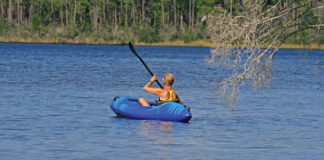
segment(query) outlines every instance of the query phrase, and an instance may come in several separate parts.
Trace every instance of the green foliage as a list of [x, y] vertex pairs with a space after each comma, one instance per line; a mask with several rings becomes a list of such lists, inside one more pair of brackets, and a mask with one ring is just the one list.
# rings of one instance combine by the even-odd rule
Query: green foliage
[[219, 5], [224, 6], [224, 1], [222, 0], [196, 0], [197, 14], [197, 18], [200, 19], [204, 16], [207, 15], [207, 14], [212, 12], [214, 8], [214, 6]]
[[90, 23], [86, 23], [86, 21], [82, 21], [79, 28], [81, 32], [86, 32], [84, 33], [89, 32], [91, 32], [93, 28], [91, 24]]
[[195, 27], [193, 32], [196, 34], [194, 35], [196, 35], [194, 40], [207, 39], [211, 38], [209, 36], [208, 29], [207, 29], [205, 24], [197, 24]]
[[2, 32], [8, 29], [8, 23], [5, 21], [0, 21], [0, 32]]
[[41, 26], [41, 22], [40, 18], [38, 14], [34, 14], [32, 17], [32, 29], [35, 31], [39, 30]]
[[185, 43], [189, 43], [195, 39], [194, 37], [194, 33], [190, 31], [187, 30], [185, 31], [181, 34], [181, 38], [184, 42]]
[[323, 28], [319, 34], [318, 31], [314, 31], [313, 29], [307, 29], [302, 31], [301, 31], [290, 37], [286, 40], [286, 43], [295, 44], [309, 44], [311, 43], [324, 44], [324, 30]]
[[147, 24], [143, 24], [138, 27], [134, 27], [139, 30], [136, 31], [137, 38], [138, 36], [138, 41], [141, 42], [151, 43], [156, 42], [160, 42], [161, 40], [160, 36], [159, 31]]
[[322, 29], [319, 36], [318, 40], [318, 44], [324, 44], [324, 29]]

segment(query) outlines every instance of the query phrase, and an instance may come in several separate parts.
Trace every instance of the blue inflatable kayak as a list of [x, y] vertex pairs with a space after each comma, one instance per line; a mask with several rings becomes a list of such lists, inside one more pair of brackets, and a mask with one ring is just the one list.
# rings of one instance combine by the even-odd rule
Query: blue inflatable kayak
[[173, 121], [186, 122], [187, 122], [191, 119], [192, 115], [189, 108], [188, 108], [182, 104], [174, 102], [169, 102], [156, 106], [156, 103], [151, 103], [149, 104], [153, 106], [144, 107], [139, 104], [138, 99], [137, 99], [133, 97], [116, 97], [110, 107], [114, 113], [118, 116], [122, 117], [126, 117], [134, 119], [151, 120]]

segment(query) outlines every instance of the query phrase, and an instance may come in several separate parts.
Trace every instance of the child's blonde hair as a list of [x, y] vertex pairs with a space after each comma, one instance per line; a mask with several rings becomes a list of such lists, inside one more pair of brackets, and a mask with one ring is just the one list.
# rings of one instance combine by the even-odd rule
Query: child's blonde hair
[[164, 80], [165, 84], [171, 86], [174, 82], [174, 75], [170, 73], [166, 73], [164, 76]]

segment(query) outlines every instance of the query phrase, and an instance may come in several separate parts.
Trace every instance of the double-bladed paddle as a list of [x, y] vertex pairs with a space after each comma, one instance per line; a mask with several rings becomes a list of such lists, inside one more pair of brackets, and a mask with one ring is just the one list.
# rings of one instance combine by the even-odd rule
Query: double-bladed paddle
[[[129, 44], [128, 42], [129, 47], [135, 56], [139, 58], [139, 59], [145, 67], [147, 70], [151, 75], [152, 77], [154, 75], [142, 59], [137, 53], [135, 49], [131, 43], [130, 41]], [[160, 84], [158, 80], [156, 80], [157, 83], [160, 87], [161, 88], [163, 89], [162, 85]]]

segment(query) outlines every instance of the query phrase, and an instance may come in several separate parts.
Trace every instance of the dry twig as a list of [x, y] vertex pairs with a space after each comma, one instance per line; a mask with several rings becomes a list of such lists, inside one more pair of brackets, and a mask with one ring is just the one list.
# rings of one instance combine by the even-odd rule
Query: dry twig
[[[321, 3], [314, 0], [310, 0], [302, 4], [296, 5], [289, 4], [284, 7], [279, 2], [270, 7], [266, 8], [264, 1], [254, 1], [242, 0], [242, 8], [238, 15], [233, 17], [225, 11], [223, 14], [213, 14], [208, 17], [208, 26], [213, 42], [221, 46], [212, 50], [210, 59], [207, 60], [208, 64], [217, 65], [223, 65], [230, 68], [233, 72], [231, 76], [221, 81], [218, 88], [219, 94], [223, 96], [225, 101], [233, 107], [237, 104], [239, 88], [248, 81], [253, 89], [269, 86], [271, 81], [272, 75], [271, 65], [274, 56], [277, 52], [280, 46], [288, 37], [305, 29], [311, 28], [319, 30], [324, 27], [324, 24], [308, 24], [308, 22], [300, 20], [312, 10], [316, 8], [319, 9], [314, 4]], [[302, 7], [306, 8], [301, 11]]]

